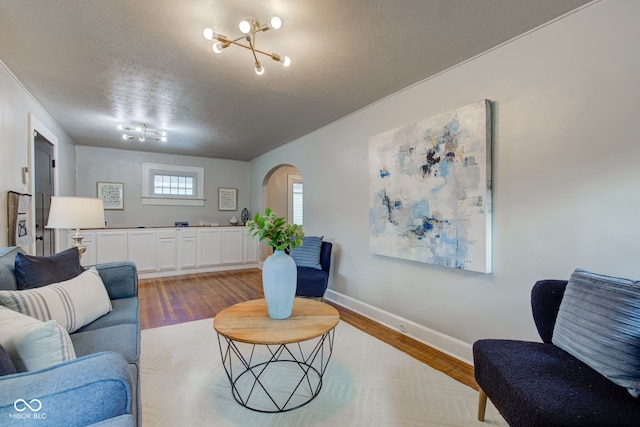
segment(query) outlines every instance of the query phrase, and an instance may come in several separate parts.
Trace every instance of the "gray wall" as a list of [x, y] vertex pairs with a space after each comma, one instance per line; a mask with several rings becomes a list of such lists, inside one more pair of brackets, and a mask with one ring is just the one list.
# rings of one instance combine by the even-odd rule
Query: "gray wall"
[[[22, 182], [22, 167], [29, 167], [32, 171], [32, 143], [33, 139], [29, 128], [33, 128], [52, 139], [57, 139], [57, 145], [56, 194], [66, 196], [73, 195], [75, 191], [75, 154], [74, 143], [62, 130], [6, 67], [4, 63], [0, 62], [0, 247], [8, 246], [7, 191], [33, 194], [33, 178], [28, 185]], [[34, 251], [32, 245], [25, 250]], [[29, 223], [34, 224], [33, 214]]]
[[[608, 274], [639, 278], [638, 245], [640, 238], [640, 146], [635, 125], [640, 115], [640, 57], [637, 53], [637, 42], [640, 38], [640, 1], [610, 0], [598, 2], [425, 81], [397, 93], [336, 122], [251, 161], [251, 206], [261, 206], [260, 186], [264, 177], [275, 165], [284, 163], [296, 166], [304, 177], [304, 229], [307, 234], [322, 234], [336, 245], [330, 290], [430, 329], [466, 344], [467, 351], [475, 340], [488, 337], [538, 339], [530, 310], [529, 291], [536, 280], [546, 278], [567, 278], [577, 266]], [[495, 101], [495, 129], [493, 149], [493, 274], [479, 274], [370, 254], [368, 243], [368, 142], [373, 135], [487, 98]], [[468, 360], [471, 353], [457, 355]]]
[[[77, 183], [76, 190], [78, 196], [96, 197], [96, 182], [124, 182], [124, 210], [105, 210], [105, 218], [108, 227], [169, 226], [173, 226], [175, 221], [187, 221], [192, 225], [198, 225], [200, 221], [229, 225], [229, 220], [234, 214], [239, 221], [242, 209], [249, 206], [249, 162], [226, 160], [109, 149], [85, 146], [76, 146], [77, 164]], [[143, 206], [141, 202], [142, 188], [142, 166], [145, 162], [183, 166], [204, 167], [205, 195], [205, 207], [175, 206]], [[238, 211], [218, 211], [218, 187], [238, 189]]]

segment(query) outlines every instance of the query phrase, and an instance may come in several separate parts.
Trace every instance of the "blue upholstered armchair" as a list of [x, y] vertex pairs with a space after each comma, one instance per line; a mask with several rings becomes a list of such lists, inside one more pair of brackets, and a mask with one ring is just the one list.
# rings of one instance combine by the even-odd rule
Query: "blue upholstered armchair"
[[297, 265], [297, 284], [296, 297], [322, 298], [327, 288], [329, 276], [331, 261], [332, 243], [323, 240], [320, 247], [320, 257], [319, 259], [320, 269], [312, 267], [301, 266]]

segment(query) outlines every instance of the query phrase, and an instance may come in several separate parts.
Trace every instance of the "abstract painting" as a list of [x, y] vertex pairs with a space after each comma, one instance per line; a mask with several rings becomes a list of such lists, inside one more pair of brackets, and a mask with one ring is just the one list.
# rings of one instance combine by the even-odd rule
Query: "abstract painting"
[[369, 211], [370, 250], [377, 254], [483, 273], [491, 273], [491, 101], [483, 100], [473, 104], [370, 137], [369, 146], [370, 194]]

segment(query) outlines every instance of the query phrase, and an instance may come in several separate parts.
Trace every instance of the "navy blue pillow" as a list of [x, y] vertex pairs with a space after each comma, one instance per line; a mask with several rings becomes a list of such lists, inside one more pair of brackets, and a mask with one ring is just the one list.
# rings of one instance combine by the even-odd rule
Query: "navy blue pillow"
[[49, 256], [33, 256], [20, 253], [17, 253], [15, 259], [15, 271], [18, 290], [32, 289], [48, 285], [54, 283], [58, 283], [76, 277], [86, 270], [81, 266], [79, 252], [75, 246], [59, 253]]
[[4, 348], [0, 344], [0, 376], [9, 375], [17, 373], [17, 371], [13, 362], [8, 354]]
[[305, 236], [303, 239], [303, 245], [295, 248], [290, 254], [290, 255], [294, 260], [297, 266], [302, 267], [309, 267], [317, 269], [322, 269], [320, 262], [320, 255], [323, 236], [318, 237], [316, 236]]

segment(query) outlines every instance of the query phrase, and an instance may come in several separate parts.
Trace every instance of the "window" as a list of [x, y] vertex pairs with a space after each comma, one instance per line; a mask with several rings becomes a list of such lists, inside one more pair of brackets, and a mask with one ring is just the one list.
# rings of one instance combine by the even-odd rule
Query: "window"
[[189, 206], [204, 206], [204, 169], [200, 167], [180, 166], [147, 163], [143, 163], [143, 186], [142, 205], [166, 205]]
[[293, 224], [303, 225], [303, 183], [301, 175], [289, 174], [291, 175], [287, 175], [288, 199], [288, 217]]

